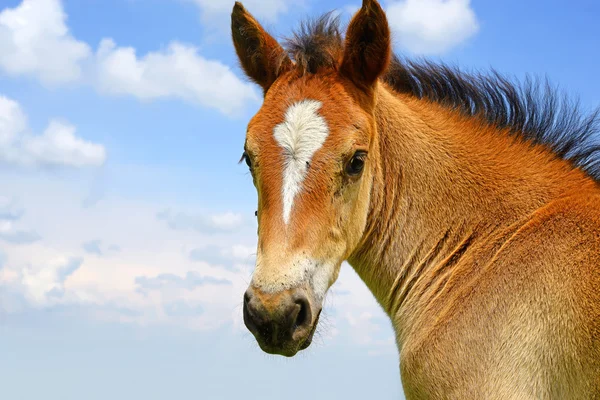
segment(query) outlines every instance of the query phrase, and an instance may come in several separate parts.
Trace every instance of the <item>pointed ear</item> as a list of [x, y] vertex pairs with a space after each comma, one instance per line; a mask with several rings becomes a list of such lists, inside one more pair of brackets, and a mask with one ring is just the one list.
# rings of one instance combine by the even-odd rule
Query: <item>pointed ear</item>
[[236, 2], [231, 16], [232, 22], [232, 36], [237, 55], [246, 74], [250, 78], [262, 87], [265, 93], [277, 78], [282, 73], [292, 68], [292, 62], [284, 50], [274, 38], [266, 32], [251, 14], [247, 12], [241, 3]]
[[391, 56], [391, 35], [387, 19], [384, 11], [376, 0], [363, 0], [363, 6], [351, 20], [346, 36], [344, 53], [340, 68], [340, 73], [354, 82], [357, 86], [368, 90], [373, 87], [380, 75], [384, 73], [389, 64]]

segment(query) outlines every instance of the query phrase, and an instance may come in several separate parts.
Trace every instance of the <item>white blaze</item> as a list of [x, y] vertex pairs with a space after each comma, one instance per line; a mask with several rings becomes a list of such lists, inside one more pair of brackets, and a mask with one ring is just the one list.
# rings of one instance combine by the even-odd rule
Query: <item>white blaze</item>
[[324, 118], [317, 113], [322, 106], [321, 102], [314, 100], [304, 100], [291, 105], [286, 112], [284, 122], [276, 126], [274, 130], [274, 137], [278, 143], [284, 150], [284, 166], [282, 191], [283, 201], [283, 214], [284, 222], [288, 225], [295, 197], [302, 188], [302, 183], [308, 173], [308, 166], [314, 154], [324, 143], [329, 133], [329, 128]]

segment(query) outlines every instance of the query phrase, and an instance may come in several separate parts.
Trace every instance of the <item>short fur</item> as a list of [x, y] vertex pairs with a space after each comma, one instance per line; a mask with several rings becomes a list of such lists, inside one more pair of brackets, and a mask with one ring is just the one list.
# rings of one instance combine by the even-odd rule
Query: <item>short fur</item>
[[[592, 140], [598, 129], [598, 112], [582, 118], [568, 102], [546, 87], [518, 86], [494, 73], [491, 77], [465, 75], [449, 67], [391, 59], [390, 32], [385, 14], [376, 0], [365, 0], [351, 23], [343, 42], [336, 23], [328, 17], [306, 26], [284, 53], [273, 45], [281, 57], [297, 60], [285, 70], [275, 68], [265, 55], [240, 60], [248, 75], [276, 77], [266, 90], [263, 106], [249, 123], [245, 146], [258, 196], [258, 238], [257, 267], [247, 293], [255, 319], [265, 328], [252, 330], [263, 350], [290, 356], [309, 346], [322, 304], [322, 292], [336, 281], [342, 261], [348, 260], [392, 321], [398, 345], [402, 381], [407, 399], [499, 400], [544, 399], [600, 399], [600, 197], [598, 147]], [[289, 105], [306, 100], [320, 101], [319, 113], [330, 129], [326, 139], [313, 156], [287, 225], [282, 218], [285, 153], [273, 135], [273, 129], [284, 120]], [[310, 311], [298, 330], [288, 317], [299, 297]], [[357, 154], [367, 154], [361, 174], [348, 174], [348, 167]], [[237, 15], [258, 35], [267, 35], [249, 16]], [[236, 49], [244, 42], [233, 32]], [[263, 37], [249, 39], [265, 43]]]
[[[582, 114], [576, 101], [563, 95], [546, 81], [545, 84], [527, 79], [525, 84], [515, 83], [498, 73], [470, 75], [450, 66], [423, 61], [409, 61], [394, 55], [387, 71], [381, 78], [396, 91], [441, 104], [469, 116], [480, 118], [487, 123], [510, 132], [530, 141], [548, 146], [557, 156], [572, 162], [576, 167], [580, 167], [596, 179], [600, 179], [600, 108], [586, 115]], [[290, 57], [297, 62], [296, 67], [307, 73], [315, 73], [322, 68], [339, 68], [339, 62], [344, 48], [339, 19], [329, 12], [314, 20], [302, 22], [300, 29], [286, 43], [286, 49]]]

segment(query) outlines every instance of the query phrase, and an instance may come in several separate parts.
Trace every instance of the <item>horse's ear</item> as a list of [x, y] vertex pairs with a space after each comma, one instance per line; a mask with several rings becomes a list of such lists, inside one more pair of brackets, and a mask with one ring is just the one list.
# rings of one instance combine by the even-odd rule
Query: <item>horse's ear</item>
[[231, 16], [232, 24], [232, 35], [233, 41], [238, 57], [247, 76], [258, 84], [263, 87], [265, 93], [282, 72], [284, 72], [292, 67], [292, 62], [284, 50], [274, 38], [268, 34], [252, 15], [248, 13], [241, 3], [236, 2]]
[[391, 37], [389, 25], [384, 11], [376, 0], [363, 0], [363, 6], [351, 20], [346, 36], [344, 53], [340, 68], [340, 73], [350, 79], [358, 86], [367, 90], [371, 89], [379, 77], [388, 67], [391, 56]]

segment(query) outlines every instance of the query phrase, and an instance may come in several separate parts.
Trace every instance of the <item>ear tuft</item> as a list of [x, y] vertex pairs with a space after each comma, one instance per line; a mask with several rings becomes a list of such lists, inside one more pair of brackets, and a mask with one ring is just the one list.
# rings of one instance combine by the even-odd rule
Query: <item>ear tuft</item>
[[254, 81], [262, 87], [265, 93], [280, 75], [292, 67], [292, 63], [286, 52], [272, 36], [268, 34], [258, 22], [244, 7], [240, 2], [236, 2], [231, 15], [231, 23], [232, 35], [234, 46], [242, 67], [249, 78]]
[[389, 64], [391, 56], [391, 35], [388, 22], [384, 11], [376, 0], [363, 0], [362, 7], [353, 18], [348, 28], [345, 44], [344, 54], [340, 70], [341, 74], [353, 81], [356, 85], [364, 89], [371, 89], [377, 80], [385, 71]]
[[234, 7], [232, 13], [233, 14], [237, 12], [244, 12], [245, 10], [245, 9], [242, 3], [238, 1], [236, 1], [234, 5]]

